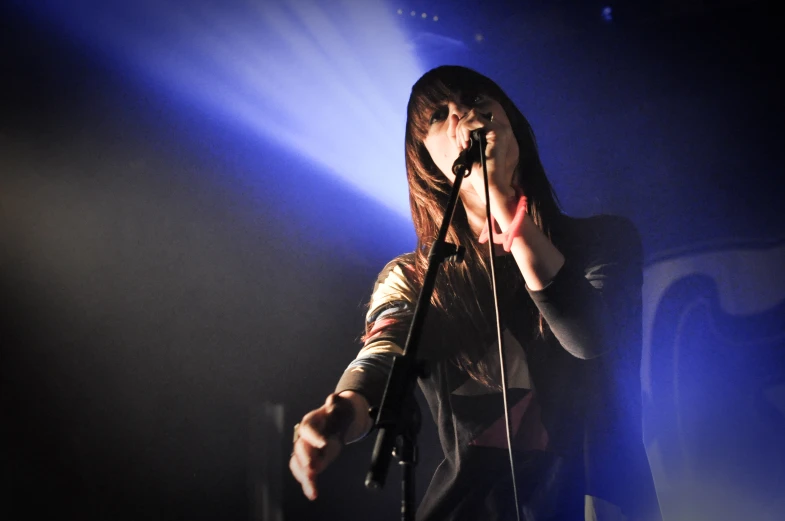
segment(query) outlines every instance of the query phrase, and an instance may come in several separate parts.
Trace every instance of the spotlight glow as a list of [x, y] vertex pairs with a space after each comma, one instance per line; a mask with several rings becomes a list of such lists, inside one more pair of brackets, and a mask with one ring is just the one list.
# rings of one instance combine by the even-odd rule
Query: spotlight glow
[[[32, 3], [40, 12], [95, 49], [107, 54], [114, 64], [121, 62], [193, 105], [293, 149], [324, 167], [327, 171], [404, 216], [409, 215], [404, 167], [403, 140], [406, 102], [412, 84], [423, 72], [389, 9], [381, 0], [345, 0], [326, 7], [316, 0], [267, 0], [263, 2], [209, 2], [198, 0], [174, 4], [143, 0], [133, 3], [78, 0], [67, 5], [53, 1]], [[280, 172], [260, 170], [260, 176], [278, 176]]]

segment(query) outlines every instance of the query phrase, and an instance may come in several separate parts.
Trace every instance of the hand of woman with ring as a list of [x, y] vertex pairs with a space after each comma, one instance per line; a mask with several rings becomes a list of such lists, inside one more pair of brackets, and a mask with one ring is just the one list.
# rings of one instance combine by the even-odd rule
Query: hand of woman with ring
[[[485, 151], [489, 180], [489, 193], [492, 213], [501, 226], [508, 225], [513, 216], [516, 194], [513, 183], [519, 157], [519, 148], [508, 117], [502, 105], [491, 97], [480, 95], [468, 107], [449, 102], [445, 108], [437, 110], [432, 116], [428, 133], [423, 142], [436, 166], [453, 182], [452, 166], [460, 152], [469, 146], [472, 130], [484, 129], [486, 145]], [[462, 187], [461, 196], [467, 211], [474, 220], [485, 221], [485, 186], [482, 168], [479, 163], [474, 163], [469, 180]]]
[[[456, 136], [459, 148], [464, 149], [469, 143], [469, 139], [472, 131], [478, 129], [484, 129], [486, 144], [485, 151], [489, 180], [489, 190], [492, 204], [515, 195], [512, 185], [514, 172], [517, 165], [519, 153], [517, 144], [509, 121], [501, 105], [493, 99], [487, 98], [480, 98], [472, 109], [458, 123], [456, 127]], [[473, 166], [471, 175], [468, 179], [480, 199], [484, 202], [484, 179], [481, 165], [477, 163]]]
[[[317, 498], [316, 478], [339, 454], [346, 438], [357, 431], [358, 418], [357, 409], [368, 410], [367, 402], [360, 394], [345, 392], [340, 395], [332, 394], [328, 396], [323, 406], [308, 413], [295, 428], [293, 450], [289, 464], [290, 470], [295, 478], [301, 485], [304, 493], [308, 499], [313, 500]], [[360, 428], [369, 429], [370, 418], [367, 412]]]

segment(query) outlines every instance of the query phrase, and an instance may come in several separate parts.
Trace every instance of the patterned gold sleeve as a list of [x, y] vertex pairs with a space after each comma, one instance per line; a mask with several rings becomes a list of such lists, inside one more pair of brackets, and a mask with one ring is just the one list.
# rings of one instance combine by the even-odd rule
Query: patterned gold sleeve
[[365, 396], [372, 406], [380, 403], [386, 382], [394, 357], [402, 354], [404, 345], [413, 313], [415, 294], [410, 280], [413, 272], [413, 256], [409, 254], [397, 258], [386, 265], [377, 278], [371, 297], [367, 314], [363, 348], [347, 368], [336, 386], [336, 392], [352, 390]]

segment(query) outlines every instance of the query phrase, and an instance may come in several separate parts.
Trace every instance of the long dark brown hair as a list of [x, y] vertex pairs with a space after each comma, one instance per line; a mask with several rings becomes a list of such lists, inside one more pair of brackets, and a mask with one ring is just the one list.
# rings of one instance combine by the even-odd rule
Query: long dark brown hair
[[[519, 159], [513, 182], [527, 195], [529, 212], [536, 225], [549, 235], [551, 226], [561, 214], [557, 199], [542, 166], [531, 126], [520, 111], [496, 83], [473, 70], [458, 66], [441, 66], [426, 73], [413, 86], [407, 109], [405, 141], [406, 166], [412, 216], [417, 238], [413, 272], [415, 288], [421, 287], [428, 261], [428, 251], [437, 234], [449, 198], [451, 183], [433, 162], [423, 142], [429, 131], [431, 116], [450, 101], [470, 108], [479, 95], [497, 100], [505, 111], [519, 147]], [[441, 326], [450, 331], [460, 330], [460, 337], [449, 339], [454, 348], [452, 355], [456, 363], [474, 379], [492, 388], [498, 388], [498, 376], [491, 374], [485, 357], [495, 326], [487, 244], [481, 245], [470, 227], [465, 209], [459, 201], [447, 238], [448, 242], [465, 247], [464, 261], [456, 264], [445, 263], [438, 277], [432, 303], [438, 314], [444, 321]], [[508, 297], [523, 286], [522, 276], [516, 266], [512, 282], [506, 280], [504, 286]], [[539, 332], [544, 335], [544, 320], [539, 316]], [[538, 314], [532, 302], [526, 299], [534, 316]], [[532, 335], [538, 334], [533, 327]]]

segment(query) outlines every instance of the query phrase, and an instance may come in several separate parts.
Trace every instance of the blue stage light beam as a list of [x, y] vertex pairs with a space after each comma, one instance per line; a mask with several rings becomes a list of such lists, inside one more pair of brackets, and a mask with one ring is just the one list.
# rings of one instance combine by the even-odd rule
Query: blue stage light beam
[[[116, 2], [80, 0], [69, 2], [47, 1], [30, 3], [26, 8], [35, 10], [117, 64], [137, 70], [155, 87], [163, 87], [188, 104], [243, 126], [263, 138], [273, 140], [309, 158], [327, 172], [409, 219], [408, 192], [405, 180], [403, 142], [406, 104], [410, 89], [423, 70], [397, 20], [396, 9], [379, 0], [349, 0], [322, 2], [315, 0], [271, 0], [215, 2], [200, 0], [173, 2], [150, 1]], [[278, 172], [260, 171], [260, 176], [282, 175]]]

